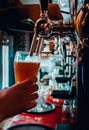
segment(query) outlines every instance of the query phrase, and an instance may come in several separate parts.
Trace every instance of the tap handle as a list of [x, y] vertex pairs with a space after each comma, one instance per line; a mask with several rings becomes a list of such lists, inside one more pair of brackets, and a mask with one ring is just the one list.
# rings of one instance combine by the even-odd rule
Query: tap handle
[[47, 10], [48, 10], [48, 6], [49, 0], [40, 0], [40, 6], [42, 13]]

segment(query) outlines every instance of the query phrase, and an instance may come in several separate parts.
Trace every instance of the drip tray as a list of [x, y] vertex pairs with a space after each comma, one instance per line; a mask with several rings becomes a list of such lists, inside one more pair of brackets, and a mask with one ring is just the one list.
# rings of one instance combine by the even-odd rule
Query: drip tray
[[43, 104], [40, 106], [37, 105], [36, 107], [27, 111], [29, 113], [39, 114], [40, 113], [47, 113], [53, 111], [55, 109], [55, 105], [47, 103], [45, 104]]

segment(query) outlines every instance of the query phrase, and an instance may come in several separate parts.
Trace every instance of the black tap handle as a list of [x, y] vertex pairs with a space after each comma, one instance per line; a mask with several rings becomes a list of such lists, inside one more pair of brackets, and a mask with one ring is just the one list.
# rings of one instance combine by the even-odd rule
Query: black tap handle
[[76, 97], [75, 91], [71, 92], [67, 90], [53, 90], [51, 96], [55, 97], [54, 98], [67, 99], [74, 99], [72, 98]]
[[40, 0], [40, 6], [42, 13], [46, 10], [48, 10], [48, 6], [49, 0]]
[[72, 98], [71, 97], [69, 91], [63, 90], [53, 90], [51, 95], [55, 98], [68, 99]]

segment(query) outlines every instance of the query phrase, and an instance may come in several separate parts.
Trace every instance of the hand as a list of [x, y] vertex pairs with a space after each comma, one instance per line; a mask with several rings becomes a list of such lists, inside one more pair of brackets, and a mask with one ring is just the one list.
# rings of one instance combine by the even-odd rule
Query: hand
[[37, 93], [38, 87], [36, 83], [37, 79], [35, 78], [31, 78], [33, 79], [28, 79], [20, 83], [14, 85], [10, 87], [3, 90], [1, 90], [0, 95], [0, 121], [1, 121], [6, 118], [12, 116], [17, 115], [15, 114], [20, 114], [21, 112], [25, 112], [27, 110], [32, 108], [36, 106], [36, 101], [34, 100], [38, 98], [38, 94]]

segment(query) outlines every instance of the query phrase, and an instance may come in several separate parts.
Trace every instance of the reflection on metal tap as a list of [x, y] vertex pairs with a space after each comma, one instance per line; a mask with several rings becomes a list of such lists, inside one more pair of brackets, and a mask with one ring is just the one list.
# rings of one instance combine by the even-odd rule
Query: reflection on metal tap
[[49, 22], [48, 17], [48, 6], [49, 0], [43, 0], [45, 1], [41, 0], [40, 1], [40, 18], [36, 21], [34, 31], [36, 31], [37, 35], [41, 35], [42, 37], [47, 36], [51, 33], [51, 25], [52, 27], [51, 22]]
[[48, 15], [47, 17], [48, 13], [47, 15], [48, 11], [44, 11], [41, 15], [41, 18], [38, 19], [35, 25], [35, 28], [34, 28], [37, 34], [37, 35], [41, 35], [42, 37], [47, 36], [51, 33], [51, 25], [48, 21]]

